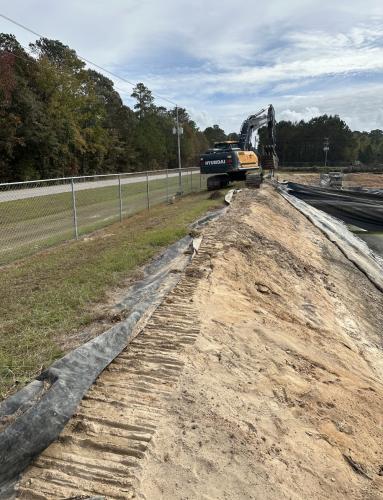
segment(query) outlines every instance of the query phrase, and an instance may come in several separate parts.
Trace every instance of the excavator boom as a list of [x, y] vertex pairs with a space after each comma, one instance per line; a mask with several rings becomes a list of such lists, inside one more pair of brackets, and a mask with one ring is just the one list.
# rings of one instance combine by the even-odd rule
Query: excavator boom
[[273, 106], [269, 104], [268, 108], [261, 109], [258, 113], [249, 116], [243, 123], [240, 130], [239, 147], [242, 149], [247, 150], [252, 149], [252, 137], [259, 129], [266, 125], [267, 125], [268, 131], [267, 138], [268, 144], [266, 145], [275, 147], [276, 142], [275, 135], [275, 112]]

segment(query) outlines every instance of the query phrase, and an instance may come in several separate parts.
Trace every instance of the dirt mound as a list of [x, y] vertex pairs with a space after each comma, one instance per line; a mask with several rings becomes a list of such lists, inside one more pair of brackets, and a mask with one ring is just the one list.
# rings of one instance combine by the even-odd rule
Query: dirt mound
[[210, 270], [209, 275], [200, 281], [192, 299], [200, 312], [201, 331], [195, 343], [182, 354], [185, 365], [178, 390], [171, 398], [153, 449], [143, 468], [142, 495], [148, 499], [239, 499], [322, 498], [383, 499], [383, 432], [381, 422], [383, 402], [383, 359], [382, 346], [383, 296], [315, 227], [268, 186], [257, 192], [243, 191], [229, 212], [207, 230], [201, 249], [207, 249], [204, 268]]
[[18, 488], [19, 498], [53, 499], [100, 495], [107, 499], [144, 498], [148, 500], [211, 499], [379, 499], [383, 498], [383, 434], [381, 417], [383, 404], [383, 365], [382, 346], [383, 296], [359, 270], [299, 212], [269, 186], [264, 186], [258, 191], [241, 191], [225, 215], [202, 231], [204, 237], [197, 254], [177, 285], [155, 312], [141, 332], [99, 377], [56, 442], [52, 443], [24, 473]]

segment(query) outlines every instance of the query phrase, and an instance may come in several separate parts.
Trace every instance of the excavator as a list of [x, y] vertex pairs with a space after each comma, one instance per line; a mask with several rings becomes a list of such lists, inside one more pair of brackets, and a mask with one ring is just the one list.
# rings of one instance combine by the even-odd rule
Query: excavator
[[[238, 180], [246, 180], [251, 184], [259, 186], [263, 178], [263, 173], [265, 169], [270, 169], [272, 177], [278, 165], [278, 159], [275, 148], [276, 144], [275, 133], [275, 114], [273, 106], [269, 105], [267, 108], [261, 109], [258, 113], [250, 115], [243, 123], [241, 127], [238, 141], [232, 141], [216, 142], [213, 147], [200, 157], [200, 173], [210, 175], [207, 179], [207, 186], [208, 190], [213, 190], [222, 188], [228, 186], [231, 181]], [[267, 143], [262, 147], [262, 151], [258, 151], [253, 145], [253, 136], [260, 128], [267, 126]]]

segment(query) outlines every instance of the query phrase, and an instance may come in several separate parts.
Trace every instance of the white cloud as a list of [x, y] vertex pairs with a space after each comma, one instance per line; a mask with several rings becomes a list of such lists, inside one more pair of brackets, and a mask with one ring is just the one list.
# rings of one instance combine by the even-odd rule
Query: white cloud
[[299, 111], [289, 109], [285, 109], [280, 112], [278, 118], [280, 120], [284, 120], [288, 121], [297, 122], [302, 120], [306, 121], [316, 116], [320, 116], [322, 114], [318, 107], [312, 106], [314, 107], [307, 107]]
[[[3, 7], [4, 13], [52, 38], [57, 38], [74, 48], [82, 55], [134, 81], [144, 81], [151, 89], [172, 99], [187, 107], [200, 126], [204, 127], [214, 122], [222, 124], [226, 130], [237, 130], [245, 115], [270, 102], [274, 103], [280, 118], [307, 119], [320, 113], [338, 113], [354, 128], [383, 128], [382, 104], [383, 82], [383, 17], [381, 0], [288, 0], [274, 0], [267, 2], [244, 0], [238, 5], [228, 0], [101, 0], [68, 0], [61, 2], [42, 0], [20, 0]], [[36, 38], [0, 19], [0, 31], [13, 31], [24, 45]], [[129, 103], [130, 86], [120, 81], [115, 82]]]

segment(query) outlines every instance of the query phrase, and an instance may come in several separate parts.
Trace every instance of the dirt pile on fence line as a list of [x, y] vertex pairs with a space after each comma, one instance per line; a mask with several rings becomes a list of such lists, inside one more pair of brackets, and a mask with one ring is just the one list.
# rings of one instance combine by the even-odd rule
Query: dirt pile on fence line
[[259, 191], [245, 191], [239, 194], [229, 212], [206, 230], [202, 249], [209, 248], [202, 266], [209, 274], [200, 280], [192, 299], [199, 312], [201, 323], [200, 333], [195, 343], [183, 352], [184, 368], [178, 387], [170, 399], [169, 408], [159, 427], [154, 446], [143, 467], [141, 494], [148, 499], [239, 499], [322, 498], [383, 499], [383, 440], [382, 419], [383, 397], [383, 356], [382, 347], [383, 295], [313, 225], [268, 186]]

